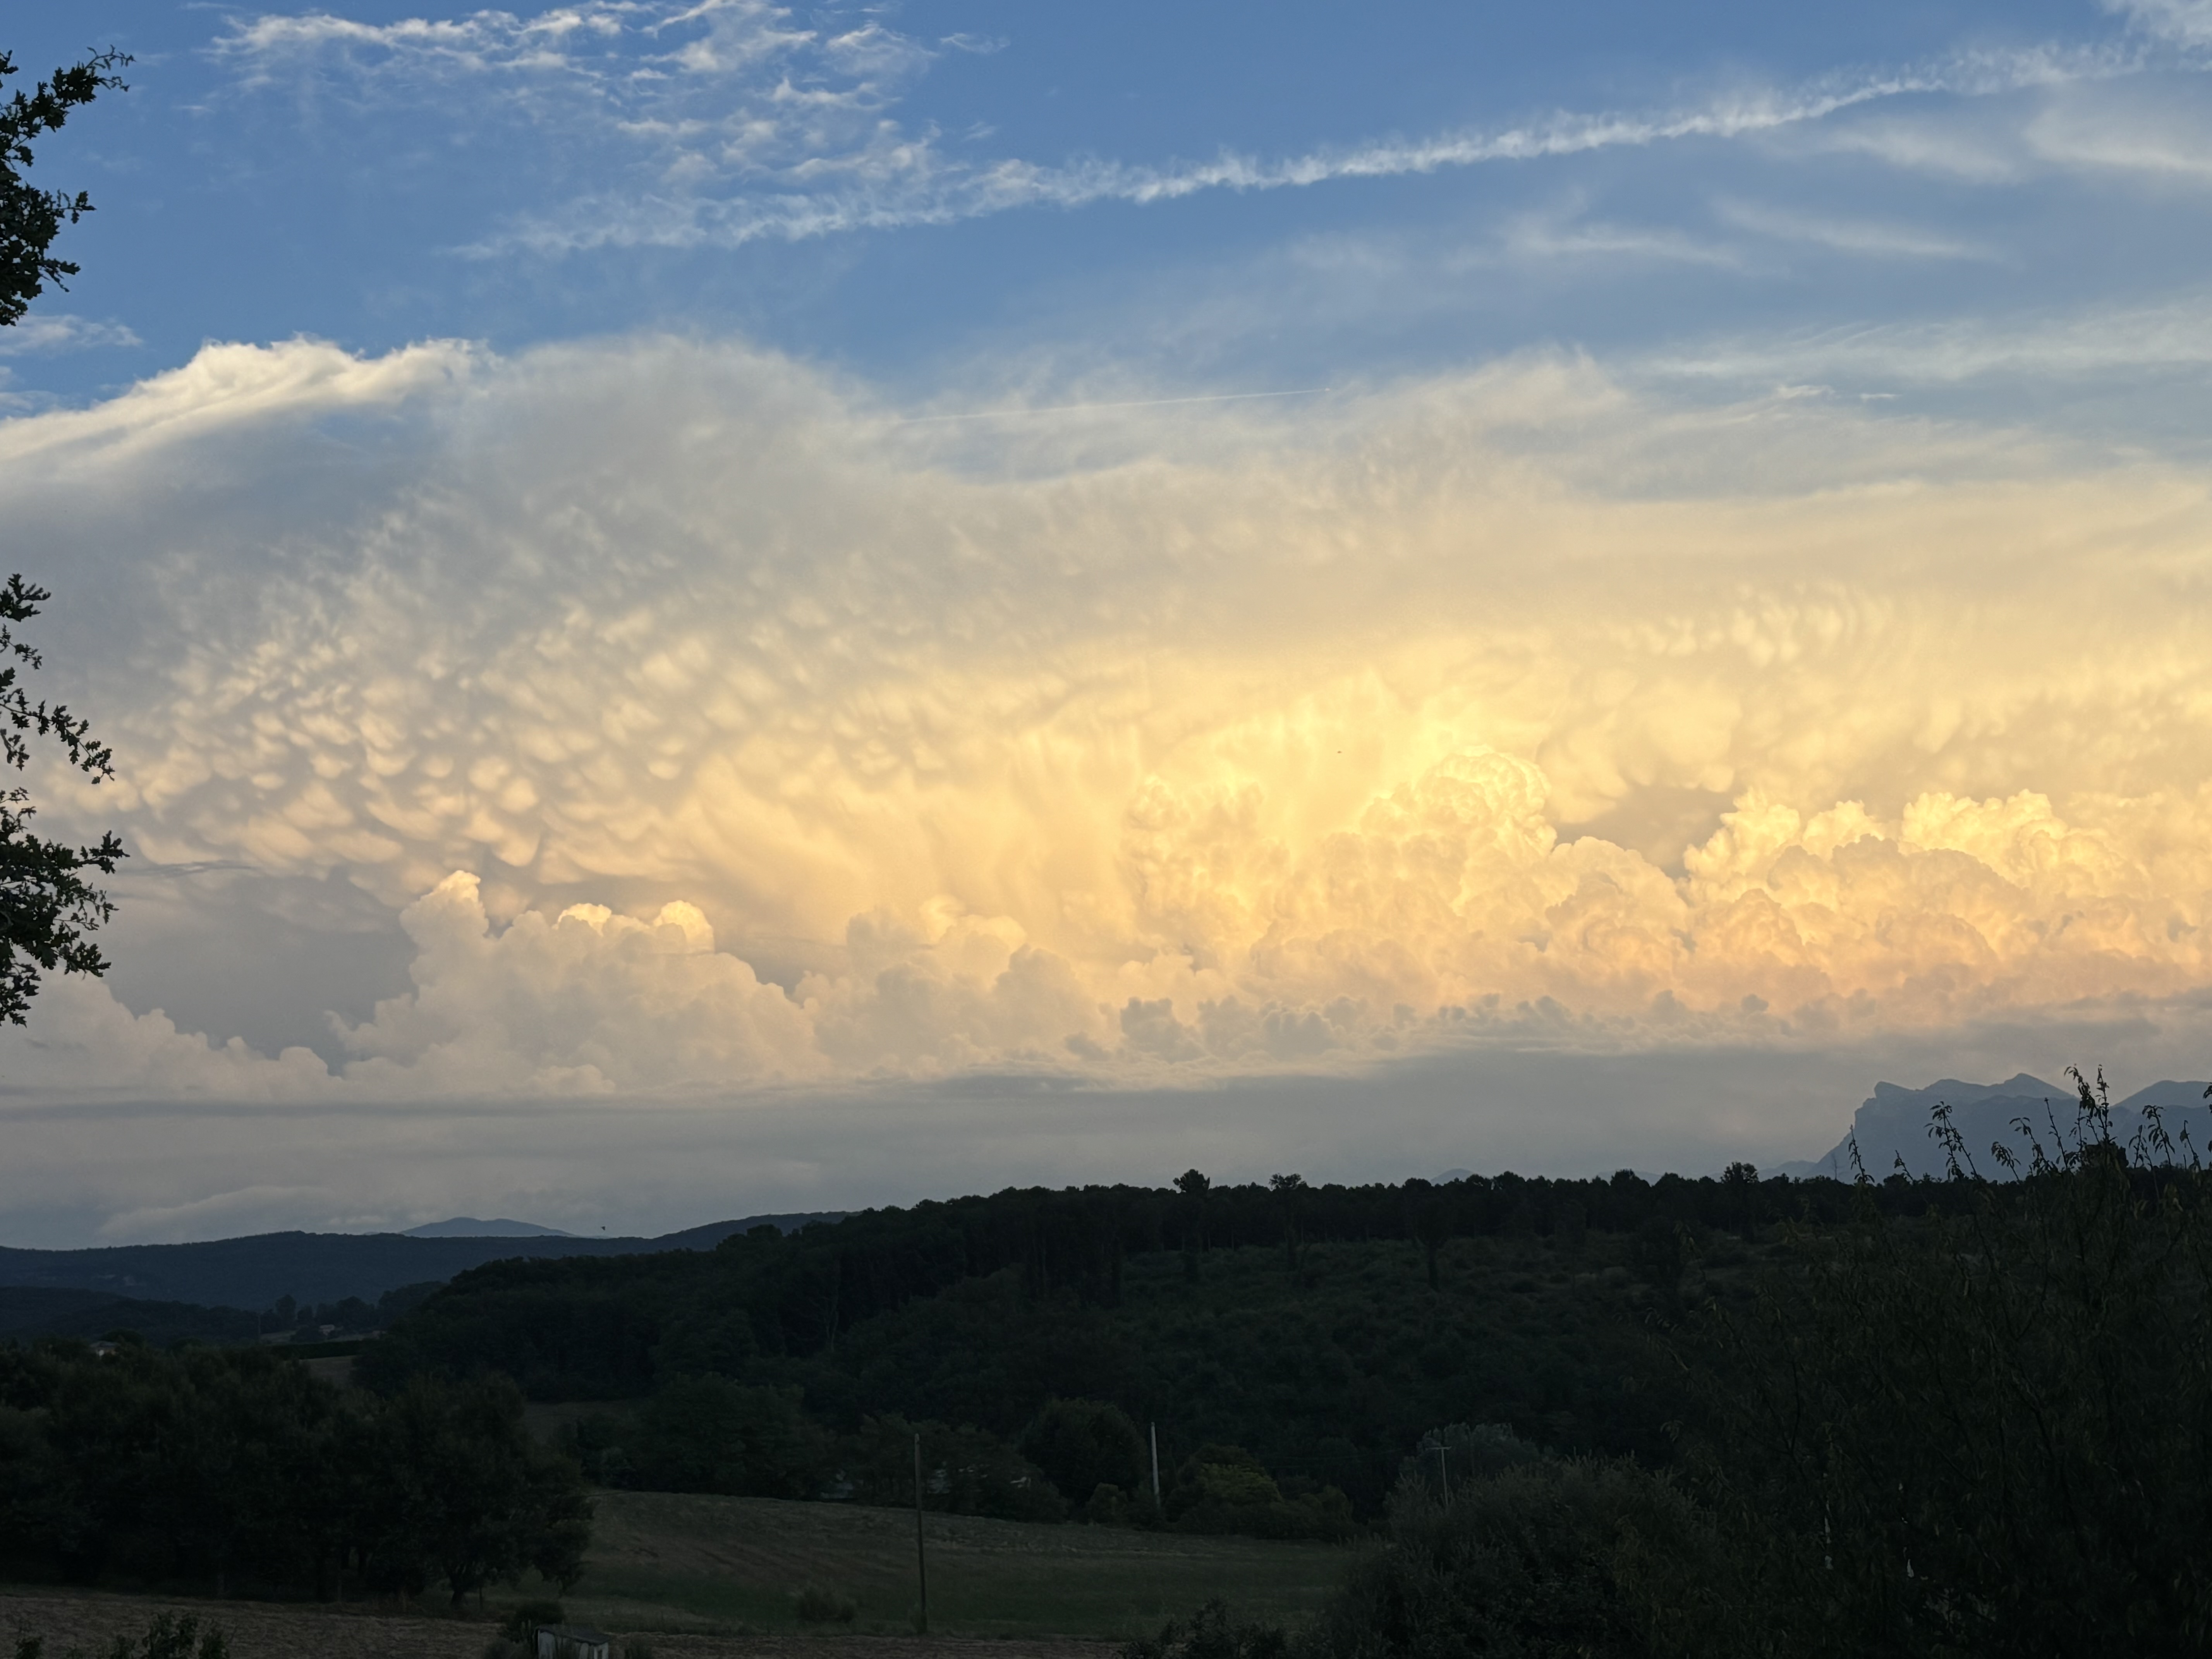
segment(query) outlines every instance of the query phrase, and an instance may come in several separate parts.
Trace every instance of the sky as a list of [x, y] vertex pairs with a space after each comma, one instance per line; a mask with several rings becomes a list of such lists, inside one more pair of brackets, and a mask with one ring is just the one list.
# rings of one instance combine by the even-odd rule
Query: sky
[[1454, 1168], [1582, 1175], [1819, 1157], [1874, 1085], [2104, 1066], [2119, 1087], [2204, 1074], [2212, 1033], [2212, 3], [1284, 5], [595, 3], [490, 11], [365, 4], [321, 10], [83, 0], [9, 16], [4, 42], [30, 76], [101, 45], [132, 53], [127, 80], [39, 148], [33, 177], [95, 200], [58, 249], [83, 270], [0, 337], [0, 507], [10, 565], [51, 588], [43, 679], [114, 745], [112, 782], [33, 773], [44, 829], [125, 837], [105, 980], [57, 980], [0, 1048], [0, 1243], [73, 1245], [513, 1214], [575, 1231], [662, 1231], [724, 1216], [1111, 1179], [1396, 1179]]

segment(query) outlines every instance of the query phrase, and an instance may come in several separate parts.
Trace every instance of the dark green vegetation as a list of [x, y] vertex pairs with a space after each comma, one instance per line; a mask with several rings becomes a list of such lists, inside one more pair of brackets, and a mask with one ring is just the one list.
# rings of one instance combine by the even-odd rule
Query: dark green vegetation
[[100, 1355], [76, 1344], [47, 1341], [31, 1349], [0, 1346], [0, 1561], [12, 1576], [279, 1594], [415, 1593], [441, 1584], [454, 1599], [532, 1569], [556, 1583], [574, 1582], [588, 1539], [589, 1507], [572, 1464], [526, 1432], [520, 1395], [504, 1379], [416, 1380], [382, 1399], [331, 1387], [295, 1362], [262, 1348], [154, 1350], [132, 1343]]
[[[196, 1614], [177, 1616], [164, 1613], [155, 1616], [145, 1632], [135, 1641], [120, 1633], [97, 1659], [229, 1659], [230, 1650], [219, 1626], [210, 1626], [204, 1631]], [[77, 1647], [49, 1656], [43, 1637], [31, 1636], [20, 1638], [15, 1645], [15, 1659], [94, 1659]]]
[[[1142, 1516], [1152, 1484], [1148, 1443], [1133, 1465], [1126, 1440], [1081, 1466], [1041, 1431], [1039, 1416], [1054, 1398], [1110, 1403], [1137, 1429], [1158, 1423], [1166, 1520], [1326, 1535], [1374, 1514], [1424, 1431], [1468, 1418], [1506, 1422], [1548, 1446], [1664, 1456], [1667, 1396], [1644, 1378], [1645, 1315], [1671, 1295], [1683, 1269], [1678, 1224], [1723, 1241], [1709, 1266], [1737, 1260], [1722, 1228], [1806, 1190], [1686, 1181], [1528, 1182], [1509, 1176], [1440, 1187], [1183, 1188], [1015, 1193], [869, 1214], [785, 1237], [757, 1232], [708, 1254], [493, 1265], [463, 1276], [362, 1356], [361, 1379], [388, 1389], [410, 1375], [505, 1371], [537, 1400], [597, 1400], [616, 1408], [580, 1431], [592, 1471], [611, 1482], [794, 1498], [827, 1490], [895, 1502], [910, 1497], [911, 1474], [893, 1442], [918, 1426], [944, 1484], [932, 1502], [1020, 1519], [1006, 1488], [1077, 1511]], [[975, 1472], [972, 1498], [951, 1489], [956, 1468]], [[1844, 1208], [1849, 1190], [1830, 1183], [1821, 1195]]]
[[251, 1341], [259, 1334], [257, 1316], [237, 1309], [203, 1307], [187, 1304], [144, 1301], [94, 1291], [32, 1290], [0, 1286], [0, 1338], [29, 1339], [42, 1336], [63, 1336], [92, 1340], [125, 1331], [152, 1344], [163, 1345], [182, 1340], [226, 1342]]
[[1685, 1376], [1690, 1402], [1672, 1464], [1553, 1455], [1493, 1440], [1487, 1470], [1444, 1495], [1440, 1480], [1408, 1479], [1392, 1494], [1385, 1548], [1362, 1561], [1320, 1616], [1292, 1633], [1213, 1607], [1129, 1650], [1135, 1659], [1444, 1659], [1468, 1654], [1744, 1656], [2197, 1654], [2212, 1645], [2212, 1590], [2202, 1571], [2212, 1525], [2212, 1189], [2193, 1152], [2166, 1143], [2156, 1115], [2127, 1146], [2114, 1139], [2101, 1085], [2083, 1087], [2075, 1128], [2042, 1144], [2026, 1128], [1994, 1158], [2022, 1178], [1985, 1185], [1943, 1113], [1934, 1126], [1952, 1176], [1920, 1214], [1890, 1213], [1869, 1186], [1840, 1225], [1785, 1227], [1745, 1296], [1711, 1296], [1671, 1323], [1662, 1351]]
[[[590, 1399], [572, 1438], [605, 1482], [894, 1503], [911, 1498], [911, 1434], [922, 1434], [932, 1509], [1324, 1538], [1378, 1525], [1390, 1541], [1299, 1640], [1331, 1654], [1988, 1652], [2197, 1651], [2212, 1637], [2212, 1596], [2197, 1568], [2212, 1543], [2212, 1191], [2189, 1150], [2164, 1144], [2156, 1114], [2123, 1146], [2100, 1092], [2085, 1087], [2071, 1130], [2021, 1138], [2006, 1180], [1987, 1182], [1940, 1115], [1948, 1179], [1763, 1182], [1741, 1165], [1721, 1181], [1465, 1182], [1320, 1190], [1285, 1176], [1264, 1188], [1020, 1193], [872, 1213], [793, 1236], [736, 1237], [711, 1255], [495, 1265], [463, 1276], [363, 1355], [374, 1386], [505, 1370], [541, 1399]], [[1161, 1425], [1164, 1503], [1152, 1503], [1146, 1424]]]

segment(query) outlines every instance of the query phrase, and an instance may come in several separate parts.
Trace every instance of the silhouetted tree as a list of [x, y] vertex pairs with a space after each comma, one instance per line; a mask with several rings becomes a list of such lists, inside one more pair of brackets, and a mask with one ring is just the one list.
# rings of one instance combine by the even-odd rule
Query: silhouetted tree
[[[112, 831], [92, 847], [49, 841], [31, 832], [29, 793], [20, 787], [0, 794], [0, 1018], [21, 1024], [46, 971], [101, 975], [107, 963], [85, 936], [112, 915], [112, 903], [83, 878], [87, 869], [111, 874], [125, 851]], [[60, 228], [93, 210], [88, 196], [33, 186], [22, 175], [33, 161], [33, 140], [63, 127], [70, 111], [91, 101], [100, 90], [123, 87], [114, 72], [128, 58], [112, 50], [94, 54], [0, 103], [0, 327], [16, 324], [48, 283], [58, 287], [79, 268], [51, 252]], [[15, 635], [14, 628], [36, 616], [51, 593], [17, 574], [0, 592], [0, 759], [21, 771], [28, 763], [33, 738], [52, 738], [73, 766], [97, 781], [112, 775], [109, 750], [92, 740], [88, 722], [58, 704], [32, 701], [21, 676], [42, 665], [38, 653]], [[0, 83], [18, 72], [10, 55], [0, 52]]]

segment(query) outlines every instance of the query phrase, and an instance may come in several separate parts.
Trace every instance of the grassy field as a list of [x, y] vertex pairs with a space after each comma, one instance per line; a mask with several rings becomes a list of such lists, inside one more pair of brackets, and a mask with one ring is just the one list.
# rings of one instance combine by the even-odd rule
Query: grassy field
[[[623, 1630], [751, 1629], [770, 1633], [796, 1630], [793, 1595], [810, 1583], [855, 1601], [854, 1631], [910, 1632], [917, 1600], [915, 1523], [911, 1511], [828, 1504], [645, 1492], [600, 1492], [587, 1575], [567, 1600], [572, 1614]], [[1291, 1620], [1313, 1609], [1337, 1583], [1354, 1556], [1345, 1547], [1152, 1534], [1085, 1526], [1045, 1526], [933, 1514], [926, 1520], [932, 1632], [982, 1636], [1064, 1636], [1123, 1640], [1218, 1595], [1240, 1614]]]

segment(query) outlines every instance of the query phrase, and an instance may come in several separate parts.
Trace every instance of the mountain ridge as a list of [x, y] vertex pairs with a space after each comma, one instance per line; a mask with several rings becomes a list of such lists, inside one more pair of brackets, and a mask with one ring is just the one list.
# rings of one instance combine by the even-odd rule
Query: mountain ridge
[[[1853, 1179], [1852, 1146], [1869, 1176], [1883, 1179], [1901, 1163], [1911, 1176], [1942, 1176], [1948, 1172], [1947, 1154], [1931, 1133], [1935, 1108], [1947, 1105], [1974, 1167], [1984, 1176], [2001, 1177], [2006, 1173], [1992, 1148], [2002, 1146], [2023, 1164], [2029, 1161], [2028, 1142], [2017, 1127], [2023, 1121], [2046, 1152], [2055, 1152], [2055, 1141], [2071, 1133], [2077, 1110], [2077, 1090], [2021, 1073], [1997, 1084], [1976, 1084], [1948, 1078], [1916, 1090], [1882, 1080], [1857, 1109], [1849, 1132], [1823, 1157], [1773, 1165], [1765, 1174]], [[2148, 1129], [2147, 1107], [2156, 1106], [2166, 1133], [2179, 1145], [2185, 1130], [2188, 1145], [2201, 1154], [2212, 1152], [2212, 1108], [2206, 1105], [2204, 1082], [2161, 1079], [2112, 1102], [2112, 1134], [2124, 1144]]]
[[726, 1237], [766, 1224], [787, 1233], [814, 1223], [840, 1220], [842, 1211], [758, 1215], [705, 1224], [654, 1237], [576, 1237], [562, 1235], [420, 1237], [400, 1234], [325, 1234], [286, 1231], [183, 1243], [118, 1245], [64, 1251], [0, 1246], [0, 1287], [99, 1291], [142, 1301], [189, 1304], [210, 1308], [266, 1309], [285, 1295], [306, 1304], [335, 1303], [351, 1296], [373, 1304], [386, 1292], [406, 1285], [443, 1280], [493, 1261], [527, 1256], [614, 1255], [712, 1249]]

